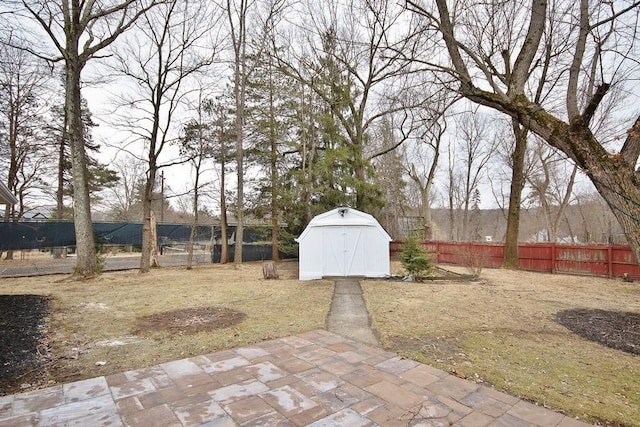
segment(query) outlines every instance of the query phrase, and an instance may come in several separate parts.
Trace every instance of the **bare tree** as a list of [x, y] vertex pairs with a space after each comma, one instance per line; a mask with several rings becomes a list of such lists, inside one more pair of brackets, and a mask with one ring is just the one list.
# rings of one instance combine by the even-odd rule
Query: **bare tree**
[[[49, 78], [40, 61], [35, 59], [24, 50], [13, 47], [9, 44], [1, 43], [0, 49], [0, 154], [8, 161], [7, 187], [18, 200], [17, 204], [8, 204], [4, 213], [4, 220], [17, 222], [22, 218], [29, 202], [34, 200], [30, 195], [37, 188], [45, 189], [47, 171], [52, 165], [49, 160], [51, 153], [46, 144], [44, 115], [48, 106], [45, 93]], [[4, 259], [13, 259], [13, 250], [8, 250]]]
[[213, 108], [213, 100], [206, 96], [205, 89], [201, 87], [199, 91], [198, 101], [196, 107], [196, 111], [197, 117], [184, 126], [184, 134], [180, 140], [180, 148], [182, 155], [188, 158], [193, 172], [194, 179], [192, 197], [192, 212], [193, 216], [189, 240], [187, 262], [187, 269], [191, 269], [193, 262], [193, 253], [195, 240], [199, 223], [200, 199], [202, 191], [207, 182], [202, 182], [202, 176], [205, 171], [206, 162], [213, 157], [215, 140], [214, 135], [214, 124], [211, 120], [210, 114]]
[[503, 264], [504, 268], [519, 268], [518, 240], [520, 225], [520, 216], [522, 200], [522, 192], [524, 188], [526, 180], [526, 176], [524, 170], [524, 158], [526, 150], [528, 133], [527, 129], [522, 127], [516, 120], [512, 120], [512, 127], [514, 139], [513, 149], [510, 156], [511, 174], [508, 210], [507, 217], [507, 226], [505, 236], [505, 250]]
[[228, 224], [226, 190], [226, 178], [229, 154], [229, 147], [234, 142], [235, 136], [233, 131], [236, 122], [230, 124], [230, 118], [225, 104], [218, 100], [211, 104], [209, 113], [212, 117], [212, 126], [213, 136], [215, 139], [214, 144], [216, 147], [214, 157], [219, 166], [218, 170], [219, 190], [220, 221], [221, 233], [221, 248], [220, 263], [224, 264], [228, 262], [229, 258], [228, 245], [229, 247]]
[[[117, 51], [117, 71], [135, 83], [135, 89], [121, 95], [120, 105], [128, 109], [128, 115], [121, 118], [135, 137], [145, 143], [147, 169], [143, 194], [142, 225], [142, 253], [139, 272], [148, 272], [151, 266], [158, 266], [157, 253], [157, 243], [152, 237], [152, 205], [158, 170], [171, 164], [184, 163], [184, 158], [161, 163], [161, 155], [169, 143], [174, 139], [175, 117], [190, 91], [186, 83], [187, 79], [213, 63], [217, 45], [211, 38], [211, 32], [217, 16], [206, 1], [195, 1], [167, 0], [143, 16], [136, 25], [135, 40], [129, 40], [128, 44]], [[201, 47], [200, 43], [211, 43], [206, 50]]]
[[546, 225], [546, 237], [548, 242], [558, 242], [558, 229], [573, 195], [573, 189], [578, 169], [574, 164], [570, 164], [563, 156], [559, 156], [556, 150], [544, 145], [538, 140], [532, 147], [530, 160], [531, 168], [526, 178], [533, 191], [527, 197], [534, 200], [540, 206]]
[[470, 213], [474, 196], [479, 190], [479, 185], [494, 152], [496, 148], [496, 141], [489, 135], [488, 130], [487, 118], [477, 111], [471, 111], [461, 116], [457, 122], [456, 135], [458, 139], [457, 145], [461, 148], [455, 160], [455, 167], [459, 169], [462, 182], [461, 195], [462, 215], [461, 232], [460, 236], [464, 240], [470, 239], [469, 227]]
[[[626, 243], [624, 237], [617, 222], [610, 209], [595, 190], [592, 188], [581, 191], [574, 191], [575, 201], [568, 211], [573, 208], [572, 214], [568, 213], [565, 214], [565, 222], [571, 223], [576, 235], [581, 243], [595, 243], [618, 244]], [[577, 215], [574, 213], [577, 208]]]
[[120, 178], [119, 184], [109, 189], [111, 202], [110, 207], [113, 217], [119, 221], [127, 221], [132, 222], [139, 218], [141, 213], [141, 191], [144, 187], [145, 175], [145, 164], [141, 160], [129, 155], [116, 159], [113, 164]]
[[425, 240], [432, 240], [434, 237], [431, 211], [433, 187], [440, 160], [442, 142], [447, 130], [446, 114], [448, 109], [456, 99], [450, 98], [445, 93], [441, 93], [436, 99], [419, 109], [415, 109], [414, 113], [417, 117], [417, 124], [419, 132], [416, 143], [411, 153], [407, 153], [407, 162], [406, 171], [419, 190], [421, 211]]
[[[518, 243], [522, 198], [527, 176], [525, 161], [529, 132], [528, 128], [521, 125], [517, 119], [511, 117], [511, 125], [513, 136], [513, 145], [507, 150], [510, 154], [509, 164], [511, 168], [510, 190], [507, 217], [507, 227], [505, 235], [505, 250], [503, 262], [503, 266], [507, 268], [519, 268]], [[568, 45], [564, 39], [562, 32], [556, 30], [555, 22], [551, 19], [542, 36], [542, 45], [538, 55], [537, 63], [540, 76], [535, 83], [536, 87], [532, 87], [532, 101], [539, 106], [544, 101], [548, 101], [554, 92], [555, 84], [564, 77], [553, 68], [555, 58], [568, 49]], [[510, 52], [516, 51], [515, 44], [519, 42], [518, 37], [511, 37], [509, 27], [514, 28], [521, 12], [516, 2], [506, 5], [489, 2], [487, 14], [492, 15], [499, 13], [505, 14], [510, 18], [505, 20], [506, 30], [491, 31], [496, 37], [500, 37], [502, 49], [501, 53], [505, 62], [505, 81], [510, 81], [512, 77]], [[551, 5], [549, 13], [552, 17], [564, 6], [559, 2]], [[497, 21], [491, 20], [492, 24]]]
[[456, 241], [461, 239], [461, 234], [458, 219], [464, 202], [464, 198], [462, 194], [463, 180], [459, 170], [457, 169], [455, 160], [457, 153], [455, 144], [448, 144], [447, 171], [447, 176], [445, 185], [447, 193], [447, 206], [449, 225], [449, 240]]
[[74, 214], [77, 254], [76, 275], [87, 277], [96, 273], [98, 269], [92, 225], [89, 191], [87, 183], [87, 163], [82, 121], [81, 102], [81, 74], [87, 63], [115, 41], [123, 32], [130, 28], [139, 17], [155, 5], [155, 1], [133, 0], [98, 2], [94, 1], [64, 0], [58, 4], [47, 0], [21, 0], [21, 4], [23, 9], [41, 28], [57, 52], [52, 55], [32, 49], [28, 49], [33, 53], [52, 62], [63, 62], [65, 79], [65, 106], [66, 128], [72, 155], [73, 185], [74, 191]]
[[[565, 153], [591, 180], [598, 191], [611, 207], [636, 255], [640, 257], [640, 192], [636, 167], [640, 153], [640, 118], [626, 122], [628, 130], [624, 142], [617, 152], [612, 153], [602, 132], [595, 133], [600, 123], [595, 119], [607, 97], [630, 82], [628, 78], [638, 72], [638, 62], [632, 57], [637, 46], [638, 8], [640, 2], [566, 2], [562, 10], [550, 9], [548, 0], [518, 1], [518, 8], [529, 25], [521, 36], [518, 32], [523, 28], [522, 20], [516, 21], [510, 30], [521, 40], [513, 56], [482, 50], [489, 41], [482, 35], [490, 32], [477, 32], [481, 39], [470, 37], [476, 27], [490, 28], [487, 23], [472, 20], [478, 12], [477, 6], [470, 3], [452, 13], [448, 0], [435, 0], [431, 3], [407, 0], [406, 5], [412, 11], [426, 18], [424, 22], [441, 36], [450, 62], [446, 64], [434, 64], [459, 93], [472, 101], [495, 109], [510, 116], [522, 126], [538, 135], [549, 144]], [[542, 100], [538, 105], [527, 90], [542, 74], [538, 72], [536, 58], [541, 49], [544, 32], [552, 21], [570, 48], [558, 50], [553, 63], [554, 71], [567, 70], [566, 78], [557, 82], [554, 91], [565, 95], [564, 107]], [[508, 68], [510, 80], [504, 79]], [[486, 17], [494, 21], [501, 17]], [[419, 61], [431, 62], [427, 57]]]

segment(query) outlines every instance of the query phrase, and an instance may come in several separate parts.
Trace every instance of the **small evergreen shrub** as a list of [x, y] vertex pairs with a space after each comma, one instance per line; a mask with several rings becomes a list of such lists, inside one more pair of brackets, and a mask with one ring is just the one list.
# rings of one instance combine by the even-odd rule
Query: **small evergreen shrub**
[[422, 245], [417, 234], [413, 234], [407, 238], [403, 245], [403, 250], [401, 254], [401, 260], [403, 268], [407, 271], [408, 274], [414, 277], [429, 275], [433, 269], [433, 265], [430, 258], [431, 258]]

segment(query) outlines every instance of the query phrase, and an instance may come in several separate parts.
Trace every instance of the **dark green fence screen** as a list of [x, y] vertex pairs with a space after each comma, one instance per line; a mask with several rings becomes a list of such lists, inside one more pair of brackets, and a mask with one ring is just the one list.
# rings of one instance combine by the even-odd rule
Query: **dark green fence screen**
[[[55, 221], [48, 221], [44, 222], [8, 222], [0, 223], [0, 250], [41, 249], [56, 247], [75, 246], [75, 230], [73, 222]], [[95, 222], [93, 227], [96, 244], [101, 245], [124, 245], [141, 246], [142, 223]], [[192, 226], [183, 224], [159, 224], [157, 228], [159, 244], [164, 245], [188, 242]], [[196, 242], [211, 241], [215, 227], [210, 225], [202, 225], [197, 227], [197, 233]], [[216, 233], [220, 234], [219, 226]]]

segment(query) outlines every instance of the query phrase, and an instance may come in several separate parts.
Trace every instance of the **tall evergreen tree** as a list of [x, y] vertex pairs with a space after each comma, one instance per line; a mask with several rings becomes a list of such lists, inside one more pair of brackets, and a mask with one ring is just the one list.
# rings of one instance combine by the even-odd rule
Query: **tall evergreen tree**
[[[246, 111], [249, 124], [249, 131], [253, 145], [247, 152], [248, 163], [258, 166], [263, 172], [257, 184], [258, 190], [256, 199], [252, 207], [253, 215], [270, 218], [271, 228], [272, 260], [279, 259], [281, 211], [283, 192], [289, 191], [283, 186], [283, 177], [288, 166], [284, 154], [292, 150], [295, 125], [292, 115], [292, 108], [296, 103], [294, 95], [295, 81], [282, 73], [277, 69], [273, 53], [266, 51], [263, 55], [250, 58], [254, 70], [248, 82], [247, 94], [250, 104]], [[269, 49], [276, 49], [274, 45]]]
[[[60, 220], [72, 217], [73, 213], [71, 209], [65, 207], [64, 202], [65, 198], [74, 198], [74, 191], [72, 169], [72, 163], [69, 137], [66, 127], [67, 120], [64, 108], [60, 105], [54, 105], [51, 109], [52, 120], [48, 128], [48, 136], [57, 148], [57, 167], [56, 206], [55, 214], [56, 219]], [[93, 121], [86, 99], [81, 98], [81, 114], [83, 130], [85, 141], [87, 167], [88, 171], [87, 184], [89, 193], [92, 203], [98, 203], [101, 199], [100, 192], [107, 188], [112, 188], [120, 179], [117, 172], [99, 161], [97, 157], [100, 152], [101, 145], [94, 141], [92, 129], [98, 125]]]
[[[311, 11], [307, 26], [301, 30], [308, 45], [301, 44], [299, 48], [292, 48], [289, 58], [279, 58], [284, 70], [312, 91], [314, 95], [324, 106], [319, 110], [323, 116], [318, 119], [318, 137], [322, 137], [321, 129], [332, 131], [324, 134], [336, 136], [327, 147], [329, 152], [325, 159], [328, 167], [338, 164], [337, 175], [341, 182], [333, 182], [331, 188], [345, 193], [340, 197], [356, 208], [373, 211], [382, 204], [381, 194], [374, 181], [371, 160], [385, 152], [376, 152], [371, 143], [371, 135], [373, 126], [387, 115], [407, 107], [399, 102], [397, 81], [407, 74], [406, 62], [400, 59], [416, 48], [412, 41], [403, 37], [401, 31], [391, 31], [400, 18], [402, 11], [395, 3], [387, 0], [375, 1], [355, 0], [344, 3], [325, 1]], [[315, 153], [319, 155], [322, 148], [319, 144]]]

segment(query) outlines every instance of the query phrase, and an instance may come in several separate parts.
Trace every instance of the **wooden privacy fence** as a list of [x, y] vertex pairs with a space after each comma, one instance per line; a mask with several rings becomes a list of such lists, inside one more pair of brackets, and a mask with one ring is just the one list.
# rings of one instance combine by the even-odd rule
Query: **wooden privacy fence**
[[[626, 276], [636, 279], [640, 279], [640, 267], [633, 252], [628, 245], [571, 245], [546, 243], [519, 244], [519, 267], [524, 270], [544, 272], [601, 276], [612, 278]], [[500, 268], [503, 262], [504, 252], [504, 245], [463, 242], [447, 242], [427, 241], [422, 243], [428, 253], [435, 254], [435, 263], [461, 265], [475, 267]], [[391, 242], [390, 246], [391, 256], [398, 256], [402, 251], [402, 242]]]

